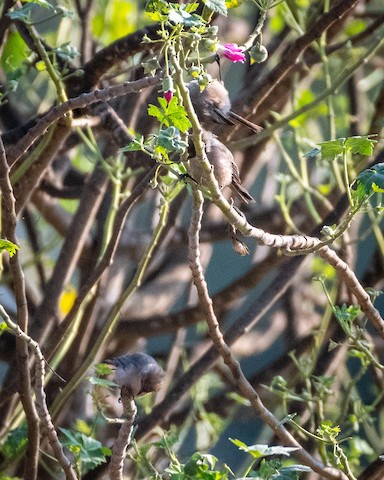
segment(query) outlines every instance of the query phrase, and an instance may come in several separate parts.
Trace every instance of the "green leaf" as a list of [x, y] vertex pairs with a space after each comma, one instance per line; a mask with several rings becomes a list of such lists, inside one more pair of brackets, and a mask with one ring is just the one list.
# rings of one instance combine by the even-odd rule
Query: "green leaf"
[[187, 116], [184, 106], [180, 105], [177, 97], [173, 97], [168, 105], [167, 115], [171, 124], [183, 133], [186, 133], [191, 126], [192, 126]]
[[198, 26], [202, 24], [202, 20], [198, 15], [189, 13], [181, 5], [180, 8], [172, 8], [169, 13], [168, 17], [169, 21], [175, 24], [181, 24], [187, 26], [187, 27]]
[[384, 163], [378, 163], [372, 167], [363, 171], [357, 176], [356, 181], [359, 188], [360, 185], [368, 196], [374, 192], [384, 192]]
[[160, 123], [164, 124], [168, 127], [173, 126], [177, 128], [181, 133], [186, 133], [191, 126], [191, 124], [187, 116], [185, 109], [181, 104], [180, 106], [177, 97], [173, 97], [169, 103], [163, 98], [159, 96], [158, 100], [160, 107], [150, 104], [148, 110], [148, 114], [157, 118]]
[[27, 444], [27, 426], [24, 422], [20, 427], [10, 431], [6, 440], [6, 441], [0, 450], [6, 459], [12, 459], [17, 457], [23, 450]]
[[346, 139], [345, 145], [347, 149], [350, 149], [353, 154], [358, 154], [366, 156], [372, 155], [374, 146], [378, 141], [372, 139], [367, 136], [353, 136], [355, 137], [350, 137]]
[[227, 8], [225, 0], [203, 0], [207, 8], [208, 8], [214, 12], [218, 13], [224, 16], [227, 16]]
[[81, 464], [83, 474], [93, 469], [102, 463], [106, 463], [106, 456], [111, 454], [111, 450], [103, 446], [99, 441], [82, 433], [63, 428], [59, 428], [65, 437], [62, 442], [72, 453]]
[[330, 160], [332, 161], [341, 156], [347, 150], [351, 151], [353, 154], [357, 154], [364, 155], [368, 156], [372, 154], [374, 145], [377, 142], [367, 136], [353, 136], [355, 137], [343, 138], [338, 139], [320, 143], [321, 151], [321, 155], [323, 160]]
[[348, 306], [344, 303], [341, 307], [341, 308], [336, 305], [334, 308], [334, 313], [337, 319], [344, 324], [350, 326], [358, 316], [361, 312], [360, 307], [355, 305], [352, 305]]
[[0, 252], [4, 251], [4, 250], [8, 251], [8, 252], [10, 256], [11, 257], [16, 254], [16, 251], [19, 250], [19, 247], [13, 243], [7, 240], [1, 239], [0, 240]]
[[341, 138], [325, 142], [319, 144], [321, 147], [321, 155], [323, 160], [330, 160], [332, 161], [342, 155], [344, 151], [345, 147], [345, 138]]
[[155, 105], [151, 104], [149, 104], [148, 111], [148, 115], [155, 117], [159, 120], [160, 123], [162, 123], [165, 115], [164, 114], [164, 113], [160, 108]]
[[187, 142], [181, 140], [180, 133], [174, 126], [172, 126], [166, 129], [162, 129], [158, 137], [158, 146], [165, 148], [167, 152], [171, 152], [175, 151], [181, 153], [185, 151], [188, 146]]
[[113, 371], [110, 365], [106, 363], [99, 363], [94, 365], [95, 370], [97, 375], [108, 375], [112, 373]]
[[255, 458], [260, 458], [273, 455], [281, 455], [290, 456], [290, 453], [299, 449], [298, 447], [271, 446], [263, 444], [257, 444], [250, 446], [248, 446], [243, 442], [239, 440], [230, 438], [229, 440], [237, 446], [242, 450], [250, 454]]
[[143, 149], [144, 147], [144, 137], [140, 134], [136, 134], [135, 138], [126, 146], [119, 149], [119, 152], [123, 153], [126, 152], [135, 151], [139, 151]]

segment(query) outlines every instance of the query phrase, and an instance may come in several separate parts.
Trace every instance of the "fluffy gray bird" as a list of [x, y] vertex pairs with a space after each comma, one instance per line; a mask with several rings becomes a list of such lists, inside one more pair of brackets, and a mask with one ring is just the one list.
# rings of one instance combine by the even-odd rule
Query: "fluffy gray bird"
[[203, 127], [208, 130], [212, 130], [215, 124], [235, 125], [240, 123], [258, 134], [264, 129], [247, 120], [235, 113], [231, 111], [231, 103], [229, 97], [229, 93], [221, 82], [215, 80], [210, 83], [201, 91], [200, 86], [197, 80], [193, 80], [187, 85], [189, 89], [192, 102], [196, 113]]
[[[205, 146], [205, 150], [209, 161], [213, 167], [213, 172], [220, 188], [230, 187], [233, 192], [245, 203], [254, 202], [254, 199], [241, 183], [238, 166], [236, 164], [232, 153], [223, 143], [219, 141], [216, 135], [209, 131], [204, 131], [202, 136]], [[192, 177], [198, 182], [201, 175], [201, 173], [194, 158], [190, 158], [190, 172]]]
[[130, 393], [132, 397], [143, 395], [150, 392], [158, 391], [161, 387], [163, 383], [165, 375], [164, 371], [152, 356], [144, 353], [136, 353], [134, 354], [120, 356], [104, 362], [115, 367], [115, 371], [114, 382], [118, 384], [120, 388], [124, 388]]

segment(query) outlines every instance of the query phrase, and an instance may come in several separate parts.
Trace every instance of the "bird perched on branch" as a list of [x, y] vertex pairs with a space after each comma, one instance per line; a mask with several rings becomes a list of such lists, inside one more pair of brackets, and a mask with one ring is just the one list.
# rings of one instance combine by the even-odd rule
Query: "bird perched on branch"
[[240, 123], [256, 133], [259, 133], [264, 129], [231, 111], [231, 103], [229, 98], [229, 94], [222, 82], [215, 80], [209, 83], [202, 91], [197, 80], [193, 80], [187, 84], [195, 111], [203, 127], [207, 130], [212, 130], [215, 124], [236, 125]]
[[[202, 138], [205, 145], [206, 156], [213, 167], [213, 172], [220, 188], [230, 187], [233, 192], [245, 203], [254, 202], [253, 197], [241, 183], [238, 166], [236, 164], [232, 153], [223, 143], [219, 141], [216, 135], [209, 131], [203, 131]], [[195, 158], [190, 158], [190, 172], [192, 177], [198, 182], [202, 172], [199, 170]], [[192, 156], [196, 156], [194, 152]]]
[[106, 363], [115, 367], [115, 372], [114, 381], [122, 390], [123, 388], [133, 397], [143, 395], [150, 392], [158, 391], [161, 387], [164, 381], [165, 373], [161, 366], [157, 363], [155, 359], [149, 355], [144, 353], [135, 353], [135, 354], [119, 356], [110, 360], [105, 360]]

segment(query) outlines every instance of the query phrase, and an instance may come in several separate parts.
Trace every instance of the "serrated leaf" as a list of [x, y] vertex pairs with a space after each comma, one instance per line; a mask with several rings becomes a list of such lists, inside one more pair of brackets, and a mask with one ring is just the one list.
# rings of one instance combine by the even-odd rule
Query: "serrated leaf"
[[377, 141], [370, 138], [366, 136], [356, 136], [352, 137], [348, 137], [345, 143], [346, 148], [350, 149], [352, 153], [361, 155], [368, 156], [372, 155], [374, 146]]
[[142, 150], [143, 146], [143, 142], [144, 140], [142, 135], [141, 134], [137, 134], [133, 140], [126, 146], [119, 149], [120, 154], [121, 153], [133, 151], [138, 151]]
[[384, 163], [379, 163], [370, 168], [363, 171], [356, 177], [357, 184], [363, 187], [365, 193], [369, 195], [375, 192], [384, 192]]
[[224, 16], [227, 16], [227, 8], [225, 0], [203, 0], [207, 8], [208, 8], [214, 12], [218, 13]]
[[273, 455], [281, 455], [290, 456], [290, 453], [298, 450], [298, 447], [271, 446], [263, 444], [257, 444], [249, 446], [243, 442], [239, 440], [230, 438], [229, 440], [233, 443], [239, 447], [239, 449], [245, 451], [250, 454], [255, 458], [260, 458]]
[[342, 155], [344, 151], [345, 147], [345, 138], [341, 138], [325, 142], [319, 144], [321, 148], [321, 155], [323, 160], [330, 160], [332, 161]]
[[70, 450], [81, 463], [81, 469], [83, 474], [93, 469], [102, 463], [106, 463], [106, 455], [110, 455], [110, 449], [105, 447], [97, 440], [82, 433], [63, 428], [59, 428], [65, 437], [62, 443], [70, 449]]
[[9, 241], [4, 239], [0, 239], [0, 252], [4, 251], [5, 250], [9, 253], [10, 257], [11, 257], [16, 254], [17, 250], [19, 250], [19, 247], [13, 243]]
[[97, 375], [99, 376], [104, 375], [108, 375], [112, 373], [113, 371], [110, 365], [106, 363], [99, 363], [94, 365], [95, 370]]
[[169, 21], [175, 24], [180, 24], [184, 25], [188, 27], [197, 26], [202, 24], [202, 20], [198, 15], [189, 13], [182, 8], [178, 9], [174, 9], [170, 10], [168, 17]]
[[164, 113], [156, 105], [150, 104], [149, 103], [148, 110], [148, 115], [155, 117], [161, 122], [163, 121]]
[[169, 127], [173, 126], [181, 132], [186, 133], [191, 126], [191, 124], [188, 118], [185, 110], [183, 106], [178, 104], [178, 97], [173, 97], [169, 103], [163, 98], [159, 96], [158, 100], [160, 105], [160, 108], [154, 105], [150, 104], [148, 110], [148, 114], [157, 118], [159, 122]]

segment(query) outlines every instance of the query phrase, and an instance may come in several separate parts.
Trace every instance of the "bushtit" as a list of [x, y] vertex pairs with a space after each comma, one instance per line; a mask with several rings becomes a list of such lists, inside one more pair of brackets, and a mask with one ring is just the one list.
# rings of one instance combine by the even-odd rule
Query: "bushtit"
[[161, 388], [165, 375], [164, 371], [158, 364], [154, 358], [144, 353], [135, 353], [135, 354], [119, 356], [110, 360], [106, 360], [105, 363], [112, 365], [117, 368], [115, 370], [114, 382], [118, 384], [120, 388], [124, 388], [133, 397], [143, 395], [150, 392], [157, 391]]
[[[202, 138], [204, 142], [206, 154], [209, 161], [213, 167], [213, 173], [221, 189], [228, 186], [244, 203], [254, 202], [254, 199], [241, 183], [239, 175], [239, 170], [236, 164], [232, 153], [223, 143], [218, 140], [216, 135], [209, 131], [203, 131]], [[198, 182], [201, 174], [197, 167], [196, 161], [192, 158], [190, 160], [190, 172], [192, 177]]]
[[203, 127], [208, 130], [212, 130], [215, 124], [235, 125], [240, 123], [257, 133], [261, 132], [263, 128], [243, 118], [237, 114], [231, 111], [231, 104], [228, 92], [222, 83], [216, 80], [212, 81], [201, 92], [200, 86], [197, 80], [193, 80], [187, 85], [189, 89], [192, 102], [196, 113]]

